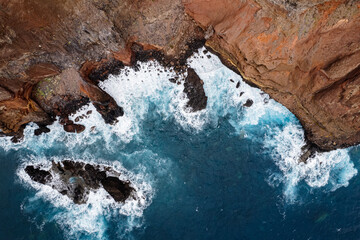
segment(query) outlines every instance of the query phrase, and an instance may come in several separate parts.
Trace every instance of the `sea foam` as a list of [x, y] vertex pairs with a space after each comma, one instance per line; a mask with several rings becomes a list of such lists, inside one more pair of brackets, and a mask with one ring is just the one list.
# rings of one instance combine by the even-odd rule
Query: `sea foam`
[[[195, 70], [203, 81], [208, 100], [206, 109], [196, 112], [192, 112], [186, 108], [187, 98], [183, 92], [186, 73], [179, 76], [179, 84], [172, 83], [168, 79], [177, 77], [172, 68], [165, 68], [155, 61], [140, 63], [138, 71], [126, 66], [117, 76], [110, 75], [108, 79], [100, 83], [100, 87], [110, 94], [124, 110], [125, 114], [113, 125], [107, 125], [92, 104], [85, 106], [69, 118], [86, 127], [85, 131], [79, 134], [66, 133], [58, 121], [49, 126], [51, 133], [34, 136], [35, 124], [30, 124], [26, 127], [24, 140], [19, 144], [10, 143], [9, 138], [0, 138], [0, 146], [5, 150], [22, 150], [19, 157], [23, 159], [17, 172], [20, 182], [29, 189], [35, 189], [36, 193], [25, 201], [22, 207], [24, 212], [34, 217], [40, 227], [48, 221], [57, 223], [66, 233], [66, 237], [81, 239], [89, 236], [95, 239], [106, 239], [109, 219], [113, 216], [122, 220], [118, 229], [119, 235], [130, 233], [133, 229], [142, 226], [144, 209], [149, 206], [159, 187], [156, 183], [157, 179], [166, 177], [170, 185], [175, 183], [171, 171], [176, 167], [172, 160], [160, 156], [144, 146], [141, 150], [122, 152], [131, 142], [141, 143], [146, 137], [142, 131], [144, 119], [150, 118], [154, 121], [173, 121], [178, 127], [190, 132], [212, 131], [217, 128], [221, 118], [227, 119], [234, 129], [234, 134], [242, 135], [259, 144], [259, 148], [264, 147], [279, 171], [271, 171], [268, 181], [271, 186], [282, 187], [284, 196], [290, 202], [297, 202], [299, 184], [304, 183], [311, 189], [322, 188], [333, 191], [340, 187], [349, 185], [350, 179], [358, 173], [349, 157], [348, 150], [338, 150], [327, 153], [318, 153], [305, 164], [298, 161], [304, 141], [304, 133], [296, 118], [285, 108], [260, 90], [245, 83], [240, 76], [225, 67], [215, 55], [205, 52], [203, 47], [189, 59], [187, 64]], [[82, 205], [75, 205], [66, 197], [47, 186], [32, 182], [23, 169], [26, 164], [49, 164], [51, 159], [63, 160], [67, 158], [111, 166], [133, 182], [139, 195], [137, 200], [131, 200], [122, 205], [106, 198], [106, 193], [102, 190], [91, 193], [88, 204]], [[253, 101], [250, 107], [243, 106], [249, 100]], [[42, 203], [47, 203], [43, 212], [38, 210], [44, 207]], [[53, 151], [57, 155], [49, 157]]]
[[299, 123], [288, 123], [283, 129], [279, 128], [275, 128], [269, 132], [265, 139], [265, 146], [268, 150], [281, 173], [277, 172], [271, 173], [268, 181], [270, 185], [275, 186], [282, 185], [285, 199], [288, 203], [294, 203], [298, 201], [298, 188], [302, 182], [306, 184], [312, 189], [323, 188], [328, 191], [334, 191], [339, 188], [348, 186], [349, 182], [358, 172], [350, 158], [348, 153], [349, 149], [341, 149], [328, 152], [317, 153], [308, 159], [306, 163], [298, 162], [302, 153], [302, 148], [305, 144], [304, 132]]
[[[109, 166], [117, 172], [121, 174], [119, 178], [124, 181], [129, 180], [132, 186], [135, 190], [135, 197], [130, 197], [123, 203], [118, 203], [102, 188], [90, 191], [88, 201], [84, 204], [79, 205], [74, 203], [66, 196], [61, 194], [57, 191], [49, 186], [32, 181], [29, 176], [24, 170], [25, 166], [29, 164], [41, 165], [45, 169], [51, 167], [51, 162], [47, 159], [36, 156], [30, 156], [30, 158], [23, 161], [17, 172], [20, 181], [24, 186], [32, 188], [36, 190], [36, 194], [25, 201], [22, 206], [24, 212], [31, 215], [35, 215], [34, 219], [39, 218], [38, 213], [45, 219], [50, 222], [54, 221], [64, 230], [66, 238], [75, 239], [81, 239], [91, 237], [98, 239], [107, 239], [106, 230], [111, 217], [125, 216], [122, 228], [125, 231], [134, 227], [139, 222], [145, 208], [150, 205], [154, 194], [154, 191], [149, 183], [145, 181], [144, 175], [133, 173], [127, 170], [117, 161], [113, 162], [96, 160], [96, 162], [86, 159], [86, 163], [99, 164]], [[52, 160], [58, 161], [63, 159], [53, 158]]]

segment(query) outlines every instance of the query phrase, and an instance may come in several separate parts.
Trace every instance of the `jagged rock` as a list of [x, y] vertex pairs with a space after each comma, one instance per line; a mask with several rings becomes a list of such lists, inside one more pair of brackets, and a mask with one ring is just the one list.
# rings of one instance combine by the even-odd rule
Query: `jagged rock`
[[253, 104], [253, 100], [249, 99], [247, 99], [247, 101], [242, 105], [245, 107], [251, 107]]
[[199, 77], [193, 68], [188, 68], [187, 72], [187, 76], [184, 83], [184, 90], [183, 90], [186, 94], [189, 100], [187, 104], [187, 107], [191, 108], [193, 112], [195, 112], [206, 108], [207, 102], [207, 97], [204, 90], [203, 86], [203, 82]]
[[[131, 187], [131, 183], [128, 181], [123, 181], [119, 179], [120, 174], [109, 167], [97, 165], [86, 164], [82, 162], [77, 162], [69, 160], [65, 160], [61, 162], [52, 162], [52, 167], [43, 170], [41, 166], [36, 166], [30, 165], [25, 167], [25, 171], [33, 181], [50, 186], [62, 194], [67, 196], [77, 204], [83, 204], [87, 202], [90, 191], [95, 191], [102, 187], [103, 187], [116, 202], [123, 202], [130, 197], [135, 190]], [[52, 179], [58, 179], [55, 181]]]
[[101, 183], [106, 191], [118, 202], [123, 201], [124, 198], [125, 200], [127, 195], [128, 197], [133, 189], [130, 187], [128, 182], [124, 182], [119, 179], [120, 178], [114, 177], [106, 177], [101, 180]]
[[39, 128], [34, 130], [34, 134], [37, 136], [41, 135], [42, 133], [46, 133], [50, 132], [50, 129], [48, 128], [44, 125], [39, 125], [38, 124]]
[[312, 144], [308, 143], [302, 147], [301, 152], [302, 152], [300, 157], [298, 161], [301, 162], [306, 163], [309, 158], [314, 157], [317, 152], [320, 152], [319, 148]]
[[29, 175], [32, 180], [38, 182], [42, 184], [44, 184], [48, 183], [52, 181], [52, 176], [48, 171], [42, 170], [33, 166], [28, 166], [25, 168], [25, 172]]

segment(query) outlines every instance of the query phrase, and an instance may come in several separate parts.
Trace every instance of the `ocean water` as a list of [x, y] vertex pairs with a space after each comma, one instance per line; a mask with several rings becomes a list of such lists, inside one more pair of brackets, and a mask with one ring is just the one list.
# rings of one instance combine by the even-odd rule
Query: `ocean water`
[[[84, 116], [80, 121], [87, 129], [81, 134], [65, 133], [59, 123], [54, 123], [49, 134], [36, 137], [32, 134], [36, 127], [31, 124], [26, 128], [24, 141], [18, 144], [11, 143], [9, 138], [0, 138], [0, 210], [0, 239], [8, 240], [17, 239], [112, 239], [322, 239], [360, 239], [360, 181], [358, 176], [360, 149], [356, 147], [318, 154], [305, 163], [297, 164], [304, 141], [304, 133], [297, 119], [285, 108], [258, 89], [250, 87], [237, 75], [222, 65], [216, 56], [199, 49], [188, 61], [204, 82], [204, 87], [208, 100], [207, 109], [194, 113], [185, 108], [187, 99], [183, 92], [184, 84], [174, 84], [167, 80], [176, 74], [170, 69], [165, 69], [156, 62], [140, 63], [140, 69], [125, 68], [118, 76], [111, 76], [100, 85], [124, 108], [125, 114], [115, 125], [106, 125], [91, 103], [71, 117]], [[51, 160], [69, 159], [108, 165], [122, 173], [123, 178], [130, 179], [137, 192], [137, 197], [119, 205], [106, 197], [104, 191], [92, 192], [86, 205], [75, 205], [66, 197], [48, 187], [32, 182], [23, 170], [25, 164], [34, 163], [49, 164]], [[242, 106], [249, 98], [254, 102], [250, 108]], [[92, 114], [85, 115], [90, 109]]]

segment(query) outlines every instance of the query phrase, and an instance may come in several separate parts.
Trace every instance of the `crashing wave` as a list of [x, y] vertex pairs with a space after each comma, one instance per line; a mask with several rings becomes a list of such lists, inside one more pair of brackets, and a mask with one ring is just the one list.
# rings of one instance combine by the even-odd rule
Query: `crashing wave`
[[306, 145], [303, 130], [299, 124], [289, 123], [282, 129], [276, 128], [265, 138], [265, 147], [267, 147], [271, 155], [282, 174], [276, 173], [271, 173], [269, 180], [270, 185], [275, 186], [283, 185], [283, 191], [285, 198], [288, 202], [293, 203], [298, 200], [298, 187], [303, 182], [313, 189], [324, 187], [330, 191], [334, 191], [339, 188], [348, 186], [349, 182], [358, 172], [350, 158], [348, 153], [349, 149], [341, 149], [328, 152], [318, 152], [308, 158], [306, 162], [298, 162], [302, 154], [302, 148]]
[[[68, 238], [82, 239], [91, 236], [98, 239], [106, 239], [106, 229], [112, 215], [120, 219], [123, 218], [125, 230], [129, 228], [134, 228], [141, 219], [144, 209], [150, 205], [154, 194], [154, 192], [150, 184], [144, 181], [144, 176], [140, 174], [135, 174], [123, 168], [119, 162], [105, 162], [101, 163], [101, 168], [112, 168], [110, 176], [116, 173], [121, 181], [131, 181], [131, 186], [134, 190], [132, 196], [128, 198], [123, 202], [118, 202], [114, 200], [104, 188], [89, 191], [87, 197], [87, 201], [82, 204], [76, 204], [67, 196], [61, 193], [55, 188], [50, 185], [45, 185], [32, 180], [29, 174], [27, 174], [25, 170], [28, 165], [39, 166], [44, 169], [50, 169], [52, 166], [52, 162], [45, 159], [39, 159], [34, 156], [24, 161], [17, 172], [20, 181], [26, 186], [36, 190], [36, 194], [25, 201], [22, 207], [23, 211], [31, 215], [35, 215], [35, 219], [40, 216], [50, 222], [55, 221], [65, 231]], [[91, 164], [95, 166], [100, 162], [92, 162], [88, 160], [84, 164]], [[56, 158], [53, 161], [58, 162]], [[45, 207], [44, 211], [40, 210]]]

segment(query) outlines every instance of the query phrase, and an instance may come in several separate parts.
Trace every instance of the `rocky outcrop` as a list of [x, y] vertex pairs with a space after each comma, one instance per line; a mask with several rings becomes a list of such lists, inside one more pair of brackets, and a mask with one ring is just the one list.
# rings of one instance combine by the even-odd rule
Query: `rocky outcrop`
[[206, 32], [207, 46], [220, 55], [224, 62], [234, 70], [240, 72], [245, 79], [270, 94], [270, 96], [284, 105], [298, 117], [306, 131], [307, 139], [314, 143], [323, 150], [329, 150], [340, 147], [345, 147], [360, 142], [360, 31], [360, 5], [358, 1], [346, 0], [333, 1], [329, 0], [289, 0], [285, 1], [275, 0], [183, 0], [186, 11]]
[[127, 181], [123, 181], [119, 179], [120, 174], [111, 168], [107, 166], [86, 164], [82, 162], [78, 162], [67, 160], [60, 162], [52, 162], [52, 166], [48, 169], [38, 166], [29, 165], [25, 167], [25, 171], [33, 181], [50, 186], [62, 194], [67, 196], [77, 204], [83, 204], [87, 202], [90, 191], [96, 192], [99, 188], [105, 189], [112, 198], [117, 202], [125, 202], [135, 190], [131, 187], [131, 183]]
[[207, 97], [204, 90], [203, 85], [204, 84], [197, 74], [194, 69], [190, 68], [188, 68], [187, 73], [187, 77], [185, 78], [184, 87], [184, 92], [187, 96], [188, 100], [187, 107], [191, 109], [191, 111], [198, 111], [206, 108], [207, 102]]
[[[145, 50], [160, 51], [166, 56], [177, 57], [186, 54], [189, 43], [196, 39], [202, 38], [202, 30], [185, 14], [181, 1], [153, 0], [138, 1], [128, 0], [106, 0], [102, 1], [92, 0], [67, 1], [57, 0], [50, 1], [41, 0], [6, 0], [0, 2], [0, 127], [4, 134], [12, 134], [21, 130], [27, 122], [36, 122], [43, 127], [44, 122], [50, 122], [54, 116], [64, 117], [70, 112], [91, 101], [102, 115], [106, 123], [114, 123], [117, 117], [123, 115], [123, 111], [112, 98], [96, 86], [97, 79], [115, 71], [118, 66], [133, 64], [135, 56], [132, 47], [135, 42]], [[84, 71], [95, 68], [103, 70], [102, 72]]]
[[[203, 38], [207, 38], [206, 45], [220, 56], [225, 64], [241, 74], [246, 80], [262, 89], [294, 113], [305, 128], [307, 139], [322, 150], [328, 150], [360, 143], [360, 91], [359, 86], [360, 74], [360, 4], [354, 0], [206, 0], [142, 0], [86, 0], [70, 1], [54, 0], [50, 2], [43, 0], [5, 0], [0, 3], [0, 122], [1, 134], [14, 134], [21, 137], [18, 133], [29, 122], [37, 122], [40, 127], [37, 133], [46, 132], [44, 126], [56, 116], [67, 115], [66, 109], [74, 110], [91, 100], [107, 123], [114, 123], [123, 112], [113, 99], [97, 87], [97, 83], [126, 65], [132, 65], [138, 60], [155, 59], [179, 72], [184, 71], [185, 59]], [[81, 126], [67, 126], [68, 130], [77, 132]], [[243, 107], [252, 106], [250, 100]], [[202, 101], [199, 109], [205, 106]]]

